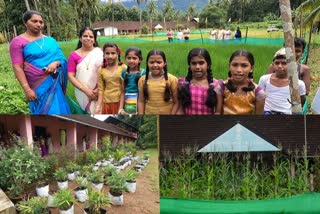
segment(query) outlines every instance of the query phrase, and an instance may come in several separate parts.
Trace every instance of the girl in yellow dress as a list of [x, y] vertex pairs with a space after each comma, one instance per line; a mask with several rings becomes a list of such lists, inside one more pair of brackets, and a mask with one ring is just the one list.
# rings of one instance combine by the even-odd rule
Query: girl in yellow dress
[[229, 114], [234, 115], [257, 114], [263, 114], [264, 104], [266, 95], [263, 89], [253, 82], [253, 78], [254, 58], [252, 54], [248, 51], [244, 50], [236, 50], [231, 56], [229, 62], [229, 66], [228, 79], [225, 81], [220, 81], [217, 88], [217, 92], [218, 96], [222, 96], [223, 100], [223, 114], [225, 115]]
[[168, 73], [166, 59], [166, 57], [163, 51], [154, 49], [149, 52], [146, 59], [147, 63], [146, 70], [146, 75], [142, 76], [139, 80], [138, 85], [139, 90], [138, 105], [138, 114], [176, 114], [178, 107], [178, 102], [177, 91], [178, 81], [176, 77]]
[[103, 46], [104, 60], [103, 67], [99, 69], [98, 76], [98, 89], [99, 93], [98, 95], [98, 99], [95, 111], [96, 114], [117, 114], [119, 110], [121, 90], [122, 90], [122, 83], [121, 74], [123, 70], [127, 68], [127, 66], [121, 62], [120, 58], [121, 52], [120, 48], [114, 43], [107, 43]]

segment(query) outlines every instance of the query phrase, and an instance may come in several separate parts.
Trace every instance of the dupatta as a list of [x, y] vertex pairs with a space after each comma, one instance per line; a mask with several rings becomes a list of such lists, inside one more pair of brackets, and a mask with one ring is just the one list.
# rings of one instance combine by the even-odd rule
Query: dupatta
[[[84, 85], [90, 89], [97, 89], [98, 74], [98, 70], [101, 65], [102, 65], [103, 59], [103, 54], [102, 50], [98, 47], [95, 47], [89, 54], [83, 58], [76, 68], [76, 78]], [[95, 108], [96, 101], [92, 100], [90, 100], [88, 96], [83, 92], [75, 87], [75, 96], [77, 100], [77, 101], [82, 109], [89, 113], [93, 113]]]
[[[45, 36], [41, 38], [31, 42], [26, 45], [23, 50], [24, 60], [24, 71], [28, 82], [30, 86], [35, 92], [37, 96], [37, 100], [29, 102], [31, 114], [69, 114], [70, 110], [65, 98], [65, 94], [67, 85], [67, 61], [56, 41], [51, 37]], [[60, 61], [60, 66], [54, 74], [47, 74], [44, 70], [48, 65], [55, 61]]]

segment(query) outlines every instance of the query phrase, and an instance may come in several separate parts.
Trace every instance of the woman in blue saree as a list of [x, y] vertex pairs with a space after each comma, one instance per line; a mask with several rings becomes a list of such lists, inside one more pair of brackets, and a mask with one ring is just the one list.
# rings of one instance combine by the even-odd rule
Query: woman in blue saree
[[70, 110], [66, 100], [65, 94], [67, 85], [67, 62], [57, 42], [51, 37], [43, 35], [41, 31], [44, 25], [42, 15], [35, 11], [26, 11], [23, 16], [23, 21], [26, 27], [26, 32], [14, 38], [10, 44], [10, 52], [13, 68], [16, 76], [25, 93], [26, 97], [29, 102], [29, 106], [31, 114], [70, 114]]

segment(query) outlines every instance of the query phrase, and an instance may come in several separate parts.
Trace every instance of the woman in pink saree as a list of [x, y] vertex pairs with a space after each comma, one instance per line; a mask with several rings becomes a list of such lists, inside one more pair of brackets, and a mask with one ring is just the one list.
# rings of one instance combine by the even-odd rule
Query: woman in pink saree
[[96, 39], [96, 33], [90, 27], [86, 27], [80, 30], [78, 46], [77, 46], [76, 50], [71, 53], [68, 62], [68, 77], [71, 82], [75, 87], [75, 95], [76, 99], [82, 110], [88, 113], [94, 113], [97, 97], [98, 99], [97, 77], [99, 68], [102, 64], [103, 60], [103, 52], [98, 46]]

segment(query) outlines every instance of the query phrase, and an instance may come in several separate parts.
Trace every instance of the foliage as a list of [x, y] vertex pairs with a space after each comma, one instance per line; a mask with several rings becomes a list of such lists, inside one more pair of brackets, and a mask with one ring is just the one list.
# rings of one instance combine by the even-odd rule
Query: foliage
[[117, 171], [115, 167], [110, 165], [107, 165], [107, 166], [102, 169], [102, 170], [104, 174], [106, 179], [108, 179], [106, 178], [110, 176]]
[[[273, 160], [267, 159], [261, 154], [253, 154], [249, 153], [245, 154], [235, 153], [237, 154], [219, 153], [202, 154], [201, 157], [197, 157], [197, 149], [186, 148], [179, 157], [174, 158], [170, 155], [166, 154], [160, 168], [160, 184], [161, 196], [166, 197], [172, 197], [215, 200], [260, 200], [275, 198], [287, 197], [308, 192], [309, 188], [308, 175], [309, 177], [308, 161], [295, 158], [293, 162], [289, 158], [276, 153], [273, 155]], [[295, 176], [291, 176], [291, 170], [294, 165], [295, 169]], [[204, 186], [208, 187], [203, 191]]]
[[88, 177], [88, 178], [91, 182], [95, 184], [102, 183], [103, 183], [104, 179], [103, 177], [103, 173], [100, 171], [95, 171], [91, 173], [90, 173]]
[[220, 23], [224, 23], [227, 21], [223, 18], [220, 18], [226, 16], [224, 11], [220, 8], [213, 4], [211, 4], [204, 8], [202, 12], [200, 14], [200, 23], [202, 27], [205, 27], [205, 22], [206, 18], [209, 24], [208, 27], [213, 27], [213, 26], [217, 27], [222, 24]]
[[60, 182], [66, 181], [67, 179], [67, 172], [64, 168], [60, 168], [56, 170], [54, 174], [55, 179]]
[[107, 180], [107, 183], [110, 187], [110, 193], [112, 193], [116, 195], [121, 195], [122, 191], [126, 191], [127, 190], [127, 186], [125, 181], [126, 181], [125, 177], [120, 174], [120, 173], [116, 171], [116, 172], [113, 173], [111, 177], [110, 175]]
[[83, 176], [77, 176], [75, 180], [75, 181], [79, 186], [80, 189], [85, 189], [89, 187], [90, 185], [87, 179], [88, 178], [86, 178]]
[[77, 162], [79, 165], [94, 164], [96, 163], [98, 159], [97, 158], [96, 152], [94, 150], [91, 150], [87, 151], [83, 153], [77, 158]]
[[148, 26], [144, 25], [143, 25], [141, 29], [141, 33], [144, 34], [149, 34], [147, 33], [151, 30], [150, 29]]
[[62, 190], [58, 190], [54, 195], [54, 204], [61, 210], [67, 210], [75, 203], [75, 199], [72, 191], [68, 189], [60, 189]]
[[139, 174], [137, 171], [131, 169], [127, 171], [124, 175], [124, 176], [126, 180], [126, 181], [130, 182], [134, 182]]
[[103, 206], [110, 206], [111, 201], [110, 200], [108, 196], [105, 193], [97, 191], [98, 190], [90, 190], [88, 194], [88, 199], [85, 203], [86, 207], [89, 209], [89, 213], [92, 214], [100, 214], [100, 208]]
[[119, 163], [120, 159], [125, 155], [125, 151], [124, 151], [120, 149], [116, 149], [116, 151], [114, 153], [113, 157], [116, 162]]
[[67, 169], [65, 170], [69, 173], [72, 173], [76, 171], [78, 169], [79, 169], [78, 165], [72, 161], [68, 161], [65, 168]]
[[143, 159], [147, 160], [148, 159], [150, 158], [150, 154], [148, 152], [144, 152], [143, 155]]
[[22, 142], [21, 145], [15, 146], [2, 150], [2, 154], [0, 164], [0, 187], [5, 190], [9, 190], [12, 196], [18, 196], [24, 193], [25, 189], [27, 185], [32, 183], [39, 179], [42, 179], [46, 175], [48, 168], [48, 164], [44, 161], [42, 159], [37, 151], [34, 151], [27, 146], [25, 142]]
[[44, 214], [48, 213], [47, 202], [47, 198], [45, 197], [33, 197], [28, 200], [22, 201], [17, 204], [17, 210], [22, 214]]
[[153, 115], [149, 115], [144, 117], [143, 123], [139, 129], [139, 134], [138, 145], [145, 145], [157, 143], [157, 117]]
[[[109, 152], [113, 149], [112, 142], [112, 136], [108, 135], [104, 136], [103, 136], [101, 140], [102, 146], [101, 150], [103, 153], [107, 151]], [[105, 158], [107, 158], [106, 156]]]
[[61, 167], [66, 165], [66, 164], [69, 160], [73, 160], [74, 156], [74, 151], [72, 151], [65, 147], [63, 147], [59, 150], [60, 151], [54, 154], [58, 160], [58, 166], [60, 166]]
[[19, 83], [15, 78], [15, 77], [10, 61], [9, 53], [8, 48], [8, 44], [2, 44], [0, 47], [1, 54], [0, 59], [1, 62], [0, 67], [1, 78], [0, 83], [0, 114], [9, 114], [7, 113], [16, 114], [28, 114], [29, 110], [24, 93]]

